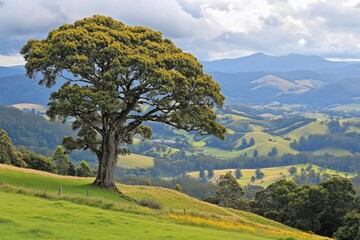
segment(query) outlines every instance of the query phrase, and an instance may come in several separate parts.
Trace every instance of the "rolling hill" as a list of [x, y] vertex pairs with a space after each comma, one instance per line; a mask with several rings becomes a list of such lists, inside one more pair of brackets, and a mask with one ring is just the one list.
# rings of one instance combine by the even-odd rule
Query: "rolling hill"
[[[175, 191], [152, 187], [119, 185], [125, 196], [89, 185], [92, 179], [72, 178], [8, 166], [0, 165], [0, 173], [2, 180], [0, 187], [0, 206], [7, 206], [1, 210], [0, 223], [0, 232], [3, 239], [25, 238], [30, 239], [66, 239], [70, 238], [85, 239], [113, 238], [130, 239], [204, 239], [231, 239], [235, 238], [248, 239], [298, 239], [327, 239], [325, 238], [295, 230], [278, 223], [250, 213], [223, 208], [196, 200]], [[148, 199], [160, 203], [161, 209], [152, 209], [137, 205], [134, 200], [140, 201], [142, 199]], [[57, 191], [60, 184], [63, 188], [63, 193], [60, 197]], [[85, 197], [86, 190], [90, 190], [90, 197]]]
[[360, 73], [360, 64], [352, 62], [336, 62], [327, 60], [317, 56], [307, 56], [295, 54], [291, 54], [286, 56], [271, 56], [260, 53], [236, 59], [226, 59], [202, 62], [206, 71], [213, 76], [216, 81], [221, 85], [223, 93], [227, 98], [228, 103], [264, 104], [269, 102], [276, 101], [282, 103], [292, 103], [303, 104], [309, 107], [329, 107], [335, 104], [345, 104], [358, 103], [357, 98], [358, 89], [360, 84], [357, 78]]

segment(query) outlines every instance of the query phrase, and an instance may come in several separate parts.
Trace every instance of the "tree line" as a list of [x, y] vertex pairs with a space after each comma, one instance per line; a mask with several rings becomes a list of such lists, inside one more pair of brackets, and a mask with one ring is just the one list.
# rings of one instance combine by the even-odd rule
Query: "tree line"
[[256, 156], [258, 157], [240, 156], [229, 160], [217, 159], [216, 157], [203, 154], [188, 156], [185, 154], [180, 158], [170, 159], [156, 158], [154, 161], [154, 166], [144, 172], [139, 173], [140, 175], [145, 174], [154, 177], [163, 176], [174, 177], [192, 171], [202, 171], [214, 169], [220, 170], [223, 169], [235, 169], [239, 168], [243, 169], [246, 168], [251, 169], [284, 166], [299, 164], [313, 164], [323, 168], [326, 168], [344, 172], [352, 172], [356, 173], [360, 172], [360, 156], [357, 155], [337, 157], [327, 154], [320, 156], [304, 153], [299, 153], [297, 154], [285, 154], [281, 156]]
[[345, 133], [327, 134], [314, 134], [310, 135], [306, 138], [307, 137], [301, 137], [298, 142], [296, 140], [290, 144], [290, 147], [296, 150], [301, 151], [314, 151], [325, 148], [340, 148], [345, 149], [353, 153], [360, 153], [360, 145], [358, 144], [360, 140], [360, 134], [353, 132], [349, 133]]
[[[51, 157], [57, 146], [60, 145], [64, 136], [71, 136], [75, 134], [70, 125], [61, 123], [60, 121], [52, 122], [48, 121], [42, 116], [34, 114], [30, 112], [26, 113], [13, 107], [4, 106], [0, 105], [0, 129], [5, 130], [15, 146], [18, 147], [23, 146], [30, 151], [39, 154], [49, 157]], [[96, 161], [95, 157], [88, 151], [75, 151], [70, 154], [72, 159], [79, 161], [86, 158], [90, 163]]]
[[19, 167], [27, 168], [65, 175], [77, 176], [86, 177], [93, 176], [94, 172], [93, 170], [86, 161], [82, 160], [76, 168], [68, 155], [61, 146], [57, 146], [51, 157], [47, 157], [40, 154], [37, 154], [28, 150], [23, 146], [22, 146], [17, 150], [10, 139], [5, 130], [0, 129], [0, 163], [7, 164]]
[[345, 178], [335, 177], [327, 180], [315, 186], [304, 185], [300, 187], [291, 181], [281, 180], [268, 186], [267, 188], [257, 192], [253, 200], [249, 201], [244, 198], [244, 190], [237, 182], [234, 176], [229, 172], [221, 177], [218, 184], [219, 188], [214, 196], [207, 198], [206, 201], [225, 207], [250, 211], [270, 219], [277, 221], [304, 231], [310, 231], [323, 236], [334, 237], [337, 239], [360, 239], [360, 233], [358, 230], [360, 226], [360, 198], [355, 196], [356, 193], [350, 180]]

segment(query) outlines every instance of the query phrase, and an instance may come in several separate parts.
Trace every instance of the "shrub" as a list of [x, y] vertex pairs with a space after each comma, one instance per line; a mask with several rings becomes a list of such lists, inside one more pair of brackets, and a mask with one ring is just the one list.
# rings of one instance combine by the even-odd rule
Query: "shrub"
[[146, 187], [147, 186], [151, 186], [151, 180], [150, 179], [146, 179], [145, 182]]
[[182, 192], [182, 188], [180, 184], [176, 184], [175, 189], [176, 191], [181, 192]]
[[160, 209], [162, 208], [161, 204], [156, 201], [155, 200], [146, 198], [147, 199], [142, 199], [137, 202], [139, 205], [151, 208], [152, 209]]
[[76, 168], [76, 175], [82, 177], [89, 177], [93, 176], [93, 171], [86, 161], [81, 161], [80, 165]]

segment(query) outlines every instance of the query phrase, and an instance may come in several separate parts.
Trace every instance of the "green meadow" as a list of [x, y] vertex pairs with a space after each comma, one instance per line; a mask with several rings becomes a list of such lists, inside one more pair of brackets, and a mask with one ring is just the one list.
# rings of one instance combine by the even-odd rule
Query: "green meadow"
[[[254, 239], [326, 239], [321, 237], [296, 230], [250, 213], [223, 208], [203, 202], [173, 190], [147, 186], [130, 186], [118, 185], [123, 194], [112, 192], [92, 186], [90, 178], [84, 179], [72, 177], [64, 177], [33, 170], [22, 169], [5, 165], [0, 165], [0, 231], [1, 239], [243, 239], [247, 240]], [[136, 204], [140, 199], [146, 199], [159, 203], [161, 209], [154, 209]], [[57, 194], [59, 185], [61, 185], [63, 190], [62, 195]], [[91, 195], [86, 196], [87, 189]]]
[[[271, 184], [279, 180], [283, 179], [292, 180], [293, 178], [289, 172], [289, 167], [296, 167], [298, 175], [301, 171], [301, 168], [305, 168], [309, 165], [305, 164], [299, 164], [297, 165], [283, 166], [279, 167], [265, 168], [261, 168], [261, 170], [265, 175], [263, 179], [257, 179], [253, 182], [251, 181], [251, 177], [256, 175], [255, 174], [256, 169], [242, 169], [241, 172], [244, 175], [237, 181], [243, 186], [248, 184], [261, 186], [266, 187]], [[329, 169], [323, 169], [315, 165], [312, 165], [312, 169], [317, 172], [327, 173], [331, 175], [338, 175], [344, 177], [355, 177], [356, 174], [352, 173], [343, 172], [339, 172]], [[225, 169], [221, 170], [214, 170], [214, 176], [210, 180], [215, 182], [220, 176], [225, 174], [230, 171], [234, 174], [236, 169]], [[197, 171], [195, 172], [188, 173], [188, 175], [198, 179], [200, 173]]]

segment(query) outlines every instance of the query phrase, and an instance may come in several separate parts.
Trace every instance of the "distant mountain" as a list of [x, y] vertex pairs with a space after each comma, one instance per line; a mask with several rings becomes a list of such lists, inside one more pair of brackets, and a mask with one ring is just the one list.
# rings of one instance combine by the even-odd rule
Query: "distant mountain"
[[327, 60], [317, 56], [308, 56], [293, 54], [278, 57], [266, 55], [262, 53], [258, 53], [249, 56], [235, 59], [226, 59], [207, 62], [203, 62], [204, 68], [220, 85], [222, 89], [222, 93], [226, 96], [226, 101], [232, 103], [261, 104], [265, 104], [275, 101], [282, 103], [293, 103], [321, 107], [338, 104], [358, 103], [360, 98], [358, 95], [360, 88], [360, 63], [352, 62], [336, 62]]
[[10, 76], [17, 75], [23, 75], [25, 74], [25, 70], [24, 66], [20, 66], [6, 67], [1, 67], [0, 65], [0, 77]]
[[47, 105], [51, 93], [55, 89], [50, 89], [43, 86], [38, 86], [38, 80], [30, 79], [24, 75], [16, 75], [10, 76], [0, 77], [0, 87], [1, 91], [0, 98], [0, 104], [5, 105], [9, 105], [21, 103], [33, 103], [43, 105]]
[[302, 94], [310, 90], [310, 89], [319, 88], [327, 84], [323, 82], [318, 80], [308, 79], [295, 80], [294, 82], [281, 78], [278, 77], [270, 74], [256, 80], [250, 82], [255, 85], [251, 90], [258, 90], [262, 88], [269, 88], [278, 89], [278, 92], [279, 91], [277, 95], [288, 94]]
[[[300, 78], [297, 72], [278, 73], [262, 72], [234, 73], [224, 73], [216, 72], [211, 75], [220, 85], [228, 103], [262, 104], [266, 104], [275, 101], [285, 104], [303, 104], [315, 107], [327, 107], [333, 105], [339, 104], [360, 103], [360, 77], [351, 77], [336, 81], [333, 79], [329, 82], [321, 80], [309, 78]], [[322, 76], [320, 79], [324, 79]]]
[[334, 83], [332, 83], [321, 88], [316, 89], [312, 90], [301, 96], [296, 96], [296, 102], [301, 102], [305, 104], [323, 106], [337, 105], [355, 103], [360, 104], [360, 77], [355, 77], [353, 78], [344, 79]]
[[[352, 62], [333, 62], [317, 56], [308, 56], [293, 54], [278, 57], [266, 55], [262, 53], [258, 53], [250, 56], [234, 59], [226, 59], [207, 62], [202, 62], [204, 66], [205, 71], [212, 75], [215, 80], [220, 84], [222, 91], [226, 98], [226, 103], [263, 104], [267, 104], [274, 101], [281, 103], [301, 104], [316, 107], [323, 107], [337, 104], [358, 103], [360, 98], [360, 80], [360, 63]], [[25, 76], [25, 71], [23, 66], [17, 66], [15, 67], [0, 67], [0, 104], [9, 105], [21, 103], [31, 103], [43, 105], [47, 105], [50, 94], [59, 88], [60, 84], [49, 89], [43, 86], [38, 86], [37, 80], [30, 79]]]
[[339, 62], [329, 61], [325, 59], [318, 56], [308, 56], [296, 54], [292, 54], [285, 56], [274, 56], [266, 55], [262, 53], [257, 53], [252, 55], [244, 57], [233, 59], [226, 59], [211, 61], [203, 61], [202, 63], [206, 72], [217, 72], [215, 71], [230, 73], [240, 72], [267, 71], [285, 71], [283, 72], [302, 70], [319, 70], [329, 68], [335, 68], [347, 66], [353, 63], [348, 62]]
[[51, 88], [47, 88], [44, 86], [38, 86], [38, 80], [28, 78], [25, 74], [25, 70], [24, 66], [20, 65], [21, 66], [5, 67], [0, 67], [0, 104], [5, 105], [10, 105], [22, 103], [31, 103], [43, 105], [47, 105], [49, 98], [51, 93], [59, 88], [61, 84], [58, 84]]

